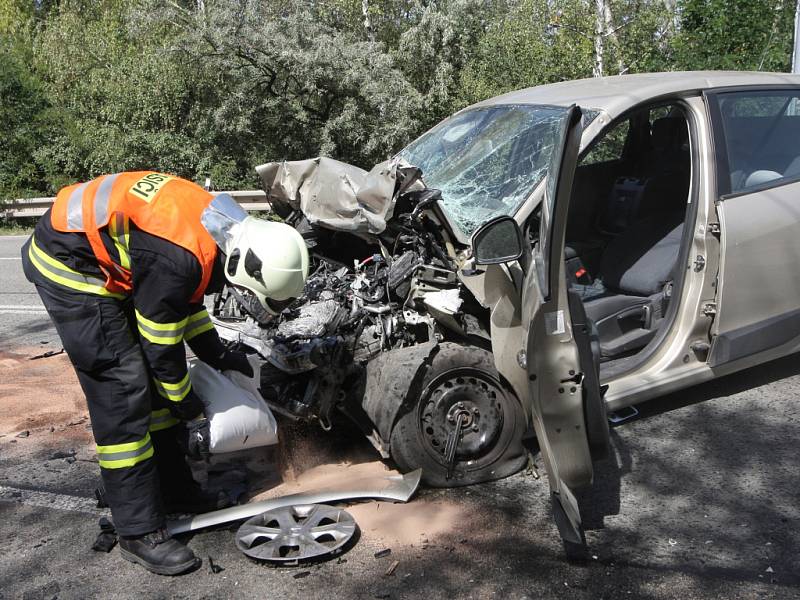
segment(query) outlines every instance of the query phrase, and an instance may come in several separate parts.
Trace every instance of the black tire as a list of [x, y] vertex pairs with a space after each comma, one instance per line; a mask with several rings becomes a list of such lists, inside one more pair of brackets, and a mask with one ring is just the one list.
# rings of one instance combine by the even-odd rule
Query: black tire
[[[455, 487], [503, 478], [520, 470], [527, 464], [527, 454], [521, 442], [526, 426], [524, 413], [519, 401], [511, 390], [504, 385], [495, 367], [492, 353], [480, 348], [445, 342], [440, 345], [422, 377], [420, 385], [413, 388], [392, 431], [390, 445], [392, 458], [404, 473], [422, 467], [424, 483], [434, 487]], [[448, 479], [444, 448], [447, 437], [454, 428], [452, 416], [465, 411], [465, 418], [469, 418], [469, 428], [464, 430], [458, 447], [452, 477]]]

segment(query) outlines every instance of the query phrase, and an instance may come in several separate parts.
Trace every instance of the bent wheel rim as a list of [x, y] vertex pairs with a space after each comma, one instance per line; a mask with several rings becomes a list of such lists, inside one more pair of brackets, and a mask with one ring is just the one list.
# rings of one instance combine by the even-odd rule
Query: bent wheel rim
[[423, 390], [418, 405], [416, 422], [423, 448], [443, 469], [447, 467], [444, 455], [447, 436], [454, 427], [459, 413], [463, 413], [465, 425], [456, 452], [454, 479], [462, 478], [468, 473], [486, 468], [502, 457], [511, 442], [515, 425], [515, 417], [511, 398], [496, 377], [483, 370], [470, 367], [463, 367], [449, 370], [436, 376]]

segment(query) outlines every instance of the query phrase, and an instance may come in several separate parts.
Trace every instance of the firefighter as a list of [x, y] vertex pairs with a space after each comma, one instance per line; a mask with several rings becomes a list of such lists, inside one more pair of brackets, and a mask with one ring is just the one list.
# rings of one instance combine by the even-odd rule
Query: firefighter
[[258, 301], [271, 315], [279, 311], [280, 303], [301, 294], [308, 271], [308, 254], [302, 237], [290, 226], [249, 217], [228, 194], [215, 196], [188, 180], [148, 171], [113, 174], [63, 188], [21, 251], [26, 278], [33, 282], [69, 356], [87, 400], [105, 493], [120, 540], [121, 556], [156, 573], [172, 575], [192, 570], [201, 563], [189, 548], [170, 537], [165, 528], [165, 514], [176, 512], [203, 512], [225, 506], [224, 498], [204, 492], [193, 479], [178, 439], [182, 423], [197, 431], [204, 422], [203, 405], [193, 390], [186, 365], [185, 341], [199, 359], [220, 370], [232, 369], [253, 376], [246, 354], [228, 349], [221, 343], [203, 303], [203, 296], [220, 290], [226, 280]]

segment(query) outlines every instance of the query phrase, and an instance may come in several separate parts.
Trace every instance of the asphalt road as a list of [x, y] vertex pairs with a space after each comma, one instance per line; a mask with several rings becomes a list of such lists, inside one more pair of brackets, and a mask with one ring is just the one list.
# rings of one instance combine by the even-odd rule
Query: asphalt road
[[[455, 524], [452, 535], [441, 535], [426, 545], [394, 547], [390, 557], [374, 558], [383, 545], [366, 535], [340, 560], [294, 569], [275, 569], [252, 563], [235, 549], [232, 531], [226, 529], [193, 535], [188, 543], [205, 562], [198, 572], [179, 578], [161, 578], [123, 561], [115, 549], [109, 556], [88, 550], [97, 532], [96, 518], [81, 511], [80, 500], [67, 507], [52, 497], [13, 490], [33, 490], [89, 497], [94, 484], [96, 464], [49, 458], [63, 445], [55, 436], [49, 448], [28, 457], [7, 452], [7, 439], [0, 439], [0, 598], [262, 598], [666, 598], [796, 598], [800, 596], [800, 469], [797, 462], [800, 437], [800, 362], [797, 355], [642, 405], [640, 417], [613, 429], [614, 457], [599, 468], [595, 487], [581, 496], [592, 558], [585, 564], [566, 563], [551, 520], [546, 481], [521, 474], [495, 483], [448, 491], [423, 490], [424, 497], [453, 501], [468, 509], [468, 517]], [[3, 350], [49, 342], [45, 347], [57, 345], [44, 315], [33, 312], [39, 301], [20, 273], [19, 260], [0, 260], [0, 344]], [[22, 238], [0, 238], [0, 259], [17, 257]], [[384, 575], [393, 560], [400, 561], [393, 575]], [[224, 570], [211, 573], [208, 556]]]
[[21, 267], [20, 249], [28, 236], [0, 236], [0, 350], [10, 350], [16, 347], [40, 345], [47, 350], [56, 345], [56, 350], [60, 349], [60, 343], [33, 285], [26, 280]]

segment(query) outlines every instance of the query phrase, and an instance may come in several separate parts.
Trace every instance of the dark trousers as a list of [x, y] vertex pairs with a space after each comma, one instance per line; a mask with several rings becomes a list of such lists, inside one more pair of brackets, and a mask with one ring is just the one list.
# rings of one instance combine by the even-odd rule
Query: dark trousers
[[31, 274], [41, 299], [57, 330], [86, 397], [106, 495], [117, 531], [124, 536], [138, 536], [155, 530], [165, 525], [162, 491], [167, 498], [179, 496], [195, 484], [176, 438], [178, 427], [165, 409], [167, 402], [154, 392], [146, 362], [139, 344], [131, 302], [76, 292], [46, 281], [33, 269], [26, 268]]

